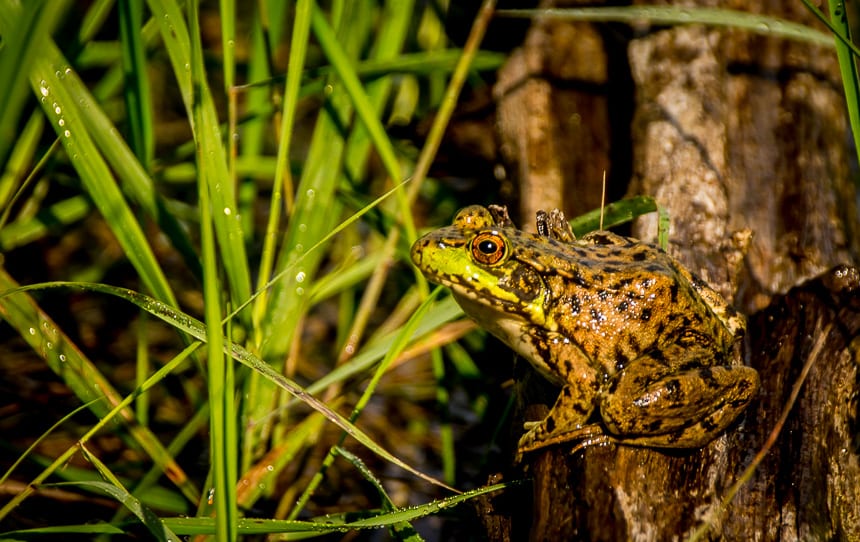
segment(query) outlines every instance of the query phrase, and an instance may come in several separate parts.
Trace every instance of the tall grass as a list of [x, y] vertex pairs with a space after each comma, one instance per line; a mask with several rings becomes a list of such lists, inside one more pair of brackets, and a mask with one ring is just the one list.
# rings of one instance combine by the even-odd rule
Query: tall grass
[[[406, 2], [334, 2], [326, 12], [313, 1], [259, 3], [252, 12], [226, 0], [214, 12], [195, 1], [96, 2], [84, 13], [69, 5], [18, 5], [10, 0], [0, 5], [4, 49], [0, 71], [6, 78], [2, 130], [4, 251], [57, 242], [89, 216], [100, 221], [134, 271], [137, 293], [103, 284], [55, 283], [34, 289], [61, 288], [115, 296], [172, 325], [188, 347], [164, 363], [150, 357], [145, 334], [137, 334], [137, 383], [115, 382], [32, 297], [33, 287], [20, 289], [14, 276], [2, 271], [2, 316], [99, 420], [31, 480], [29, 485], [0, 510], [0, 519], [7, 518], [40, 487], [67, 478], [75, 491], [98, 492], [116, 499], [160, 540], [204, 531], [229, 541], [254, 528], [239, 517], [261, 499], [278, 501], [271, 492], [320, 437], [326, 417], [379, 456], [434, 484], [448, 486], [412, 468], [354, 425], [380, 379], [416, 336], [425, 336], [459, 316], [452, 302], [426, 302], [409, 324], [406, 319], [429, 293], [425, 282], [389, 279], [416, 233], [410, 208], [418, 192], [404, 183], [414, 171], [416, 156], [388, 136], [385, 123], [397, 103], [397, 118], [414, 118], [439, 106], [429, 94], [398, 101], [398, 94], [420, 92], [422, 79], [455, 76], [460, 86], [478, 49], [476, 41], [466, 55], [445, 43], [438, 12]], [[170, 443], [147, 425], [153, 389], [184, 404], [192, 414]], [[132, 480], [125, 464], [102, 461], [91, 439], [105, 430], [119, 431], [127, 447], [151, 463], [150, 472]], [[189, 134], [184, 144], [168, 148], [157, 139], [165, 92], [153, 79], [176, 91]], [[336, 343], [303, 345], [303, 328], [322, 307], [339, 307]], [[463, 499], [439, 501], [404, 516], [383, 493], [384, 509], [352, 528], [395, 526]], [[208, 434], [209, 463], [206, 477], [194, 477], [179, 458], [185, 446]], [[330, 515], [325, 521], [269, 523], [264, 532], [345, 531], [347, 522]], [[321, 476], [284, 494], [305, 493], [300, 505], [284, 500], [279, 516], [300, 518]], [[102, 481], [80, 472], [70, 477], [59, 468], [79, 453], [94, 466]], [[120, 512], [109, 526], [67, 525], [64, 531], [112, 534], [128, 526]], [[345, 457], [369, 480], [376, 475], [353, 453], [333, 447], [331, 457]], [[375, 369], [379, 367], [359, 404], [350, 407], [348, 393]], [[183, 370], [186, 383], [179, 395], [162, 387], [174, 372]], [[50, 177], [57, 168], [71, 168], [77, 178], [66, 188]], [[201, 26], [205, 20], [218, 20], [220, 42], [213, 46]], [[300, 108], [316, 111], [310, 130], [296, 124]], [[191, 171], [186, 187], [169, 182], [169, 171]], [[155, 238], [179, 260], [156, 257]], [[305, 388], [292, 377], [298, 371], [328, 375], [304, 380]], [[194, 517], [169, 525], [166, 509]], [[484, 69], [499, 65], [499, 55], [482, 55]], [[97, 261], [81, 263], [94, 268], [86, 277], [104, 277]], [[134, 330], [132, 320], [113, 323], [114, 328]], [[183, 307], [179, 300], [196, 297], [202, 302]], [[385, 309], [382, 297], [402, 301]], [[287, 61], [275, 57], [289, 43]], [[40, 457], [38, 445], [22, 461]], [[371, 158], [378, 157], [383, 169], [370, 168]], [[441, 454], [449, 464], [454, 456], [450, 448]], [[84, 21], [75, 35], [72, 20]], [[295, 398], [312, 408], [298, 410]]]

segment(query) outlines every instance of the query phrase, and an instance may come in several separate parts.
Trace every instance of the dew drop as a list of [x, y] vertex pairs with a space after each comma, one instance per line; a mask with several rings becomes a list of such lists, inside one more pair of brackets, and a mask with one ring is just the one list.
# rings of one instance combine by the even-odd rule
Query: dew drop
[[46, 81], [42, 80], [40, 83], [40, 93], [41, 93], [43, 97], [47, 97], [49, 93], [49, 88], [48, 90]]
[[299, 232], [306, 232], [307, 230], [307, 225], [303, 223], [301, 224], [299, 224], [298, 228]]
[[298, 272], [295, 278], [296, 281], [300, 283], [304, 281], [306, 277], [306, 275], [304, 271], [299, 271], [301, 272]]
[[304, 294], [304, 288], [300, 287], [297, 287], [296, 290], [296, 294], [300, 296], [303, 296]]
[[64, 136], [67, 138], [70, 137], [71, 134], [69, 130], [65, 130], [64, 132]]
[[224, 214], [227, 216], [231, 215], [232, 212], [230, 208], [229, 207], [225, 207], [223, 210]]
[[59, 361], [64, 362], [66, 362], [66, 358], [65, 354], [60, 354], [59, 357]]
[[62, 127], [63, 126], [65, 126], [65, 120], [61, 118], [61, 119], [58, 120], [58, 125]]
[[315, 197], [315, 190], [313, 189], [308, 189], [306, 192], [306, 196], [309, 198], [311, 198]]

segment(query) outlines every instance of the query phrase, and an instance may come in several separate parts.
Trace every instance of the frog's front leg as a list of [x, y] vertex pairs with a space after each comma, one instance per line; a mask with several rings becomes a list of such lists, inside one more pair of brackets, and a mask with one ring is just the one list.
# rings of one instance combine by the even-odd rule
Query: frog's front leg
[[580, 349], [556, 334], [549, 334], [549, 340], [553, 341], [553, 347], [548, 350], [553, 353], [547, 363], [554, 368], [555, 376], [559, 376], [565, 382], [558, 397], [547, 416], [541, 422], [531, 422], [526, 424], [527, 432], [518, 442], [518, 453], [521, 454], [554, 444], [577, 438], [584, 438], [603, 433], [599, 426], [586, 426], [587, 422], [595, 408], [594, 400], [600, 388], [600, 373]]
[[677, 448], [694, 448], [704, 446], [730, 425], [749, 403], [759, 387], [758, 373], [750, 367], [725, 365], [709, 366], [706, 352], [701, 352], [705, 359], [693, 368], [682, 370], [668, 366], [665, 359], [657, 359], [653, 356], [645, 355], [620, 374], [598, 400], [600, 413], [607, 430], [620, 444]]

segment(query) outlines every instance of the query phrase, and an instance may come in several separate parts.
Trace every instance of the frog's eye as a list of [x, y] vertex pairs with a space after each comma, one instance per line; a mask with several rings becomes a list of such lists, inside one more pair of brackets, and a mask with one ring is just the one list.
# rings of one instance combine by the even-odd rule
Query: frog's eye
[[471, 246], [471, 252], [474, 259], [478, 262], [487, 265], [494, 265], [499, 263], [503, 260], [506, 253], [506, 245], [504, 239], [496, 233], [492, 232], [479, 233], [472, 241]]

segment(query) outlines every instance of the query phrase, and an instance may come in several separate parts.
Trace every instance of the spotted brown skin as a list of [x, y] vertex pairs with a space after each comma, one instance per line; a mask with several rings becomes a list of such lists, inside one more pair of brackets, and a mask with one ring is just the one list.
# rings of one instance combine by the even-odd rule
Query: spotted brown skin
[[717, 293], [659, 248], [605, 231], [594, 232], [577, 241], [560, 211], [538, 214], [538, 235], [516, 229], [503, 207], [470, 206], [458, 212], [452, 225], [430, 232], [412, 245], [412, 260], [429, 280], [449, 287], [464, 312], [531, 362], [543, 375], [563, 388], [547, 418], [531, 427], [519, 442], [520, 453], [585, 436], [626, 444], [659, 447], [700, 447], [710, 442], [741, 413], [758, 390], [757, 371], [740, 364], [736, 344], [745, 331], [745, 321]]

